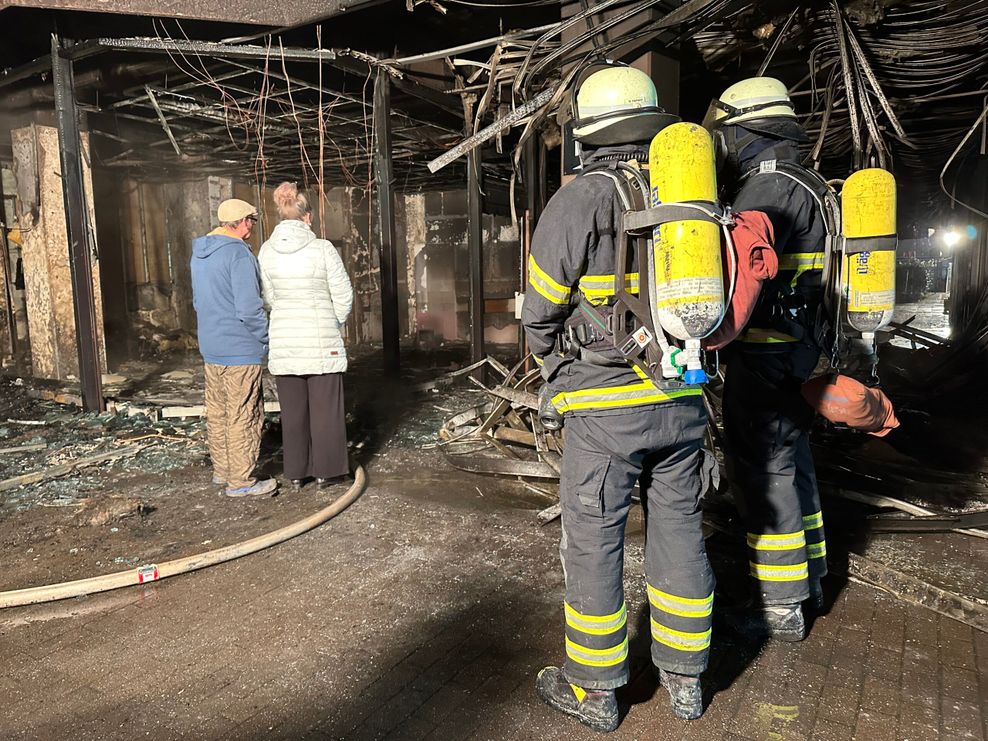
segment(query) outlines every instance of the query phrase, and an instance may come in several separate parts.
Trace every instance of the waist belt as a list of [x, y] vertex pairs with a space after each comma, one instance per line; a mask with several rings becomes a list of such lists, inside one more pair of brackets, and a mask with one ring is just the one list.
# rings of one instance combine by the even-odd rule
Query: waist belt
[[[596, 365], [611, 366], [626, 363], [643, 381], [660, 390], [695, 389], [680, 380], [672, 379], [650, 379], [633, 359], [631, 359], [614, 344], [613, 316], [610, 312], [604, 313], [609, 305], [600, 306], [581, 302], [574, 313], [566, 320], [563, 334], [560, 338], [561, 351], [577, 359]], [[613, 351], [609, 356], [601, 351]], [[634, 331], [635, 327], [630, 327], [628, 331]]]
[[610, 310], [610, 302], [598, 305], [582, 298], [575, 310], [565, 322], [560, 349], [564, 352], [579, 358], [580, 349], [597, 350], [614, 347], [613, 340], [614, 334], [612, 324], [613, 318]]

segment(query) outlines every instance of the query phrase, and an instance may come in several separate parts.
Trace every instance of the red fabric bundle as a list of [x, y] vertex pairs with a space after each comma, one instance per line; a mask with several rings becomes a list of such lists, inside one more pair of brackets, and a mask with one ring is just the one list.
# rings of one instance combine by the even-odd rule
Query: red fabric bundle
[[842, 424], [878, 437], [883, 437], [900, 424], [895, 415], [893, 407], [889, 399], [880, 389], [868, 387], [853, 378], [842, 375], [824, 375], [811, 379], [803, 384], [801, 390], [803, 398], [821, 415], [833, 423]]
[[[754, 311], [763, 281], [774, 278], [778, 271], [778, 258], [773, 248], [774, 234], [771, 222], [765, 213], [758, 211], [742, 211], [735, 214], [735, 223], [731, 230], [737, 261], [737, 277], [731, 303], [721, 324], [710, 336], [703, 340], [703, 347], [708, 350], [720, 350], [737, 337], [744, 328]], [[732, 261], [729, 255], [723, 261], [725, 273], [725, 288], [730, 286], [730, 268]]]

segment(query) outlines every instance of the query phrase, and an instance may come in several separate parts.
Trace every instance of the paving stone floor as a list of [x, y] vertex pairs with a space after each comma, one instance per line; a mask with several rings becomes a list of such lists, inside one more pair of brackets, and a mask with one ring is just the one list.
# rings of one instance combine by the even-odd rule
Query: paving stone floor
[[[557, 559], [559, 525], [536, 526], [533, 505], [519, 506], [511, 497], [521, 487], [452, 471], [412, 453], [410, 468], [371, 464], [369, 489], [357, 504], [330, 523], [295, 540], [242, 560], [155, 584], [62, 603], [0, 612], [0, 739], [325, 739], [583, 739], [597, 736], [542, 705], [532, 690], [536, 669], [562, 659], [562, 578]], [[926, 610], [906, 605], [861, 584], [833, 582], [834, 603], [803, 644], [753, 646], [715, 629], [712, 663], [705, 680], [710, 688], [710, 705], [703, 719], [689, 724], [675, 720], [649, 669], [640, 535], [631, 535], [625, 576], [632, 627], [633, 680], [619, 695], [628, 712], [614, 739], [652, 739], [986, 740], [985, 709], [988, 698], [988, 636]]]

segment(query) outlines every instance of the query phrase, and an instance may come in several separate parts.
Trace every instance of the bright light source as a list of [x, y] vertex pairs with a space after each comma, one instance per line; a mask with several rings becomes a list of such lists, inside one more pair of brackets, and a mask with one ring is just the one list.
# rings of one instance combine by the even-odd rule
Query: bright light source
[[946, 247], [951, 248], [955, 246], [961, 239], [961, 234], [953, 228], [951, 228], [944, 232], [943, 233], [943, 241]]

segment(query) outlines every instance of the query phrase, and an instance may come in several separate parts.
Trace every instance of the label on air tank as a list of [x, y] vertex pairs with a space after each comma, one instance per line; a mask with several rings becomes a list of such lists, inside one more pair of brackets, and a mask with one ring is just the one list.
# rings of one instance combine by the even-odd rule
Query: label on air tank
[[848, 285], [848, 303], [847, 310], [853, 312], [872, 312], [887, 311], [894, 308], [895, 292], [895, 252], [890, 249], [881, 251], [863, 252], [847, 256], [846, 272]]
[[720, 277], [692, 277], [675, 279], [659, 282], [656, 286], [656, 305], [661, 308], [685, 304], [712, 303], [722, 302], [722, 283]]

